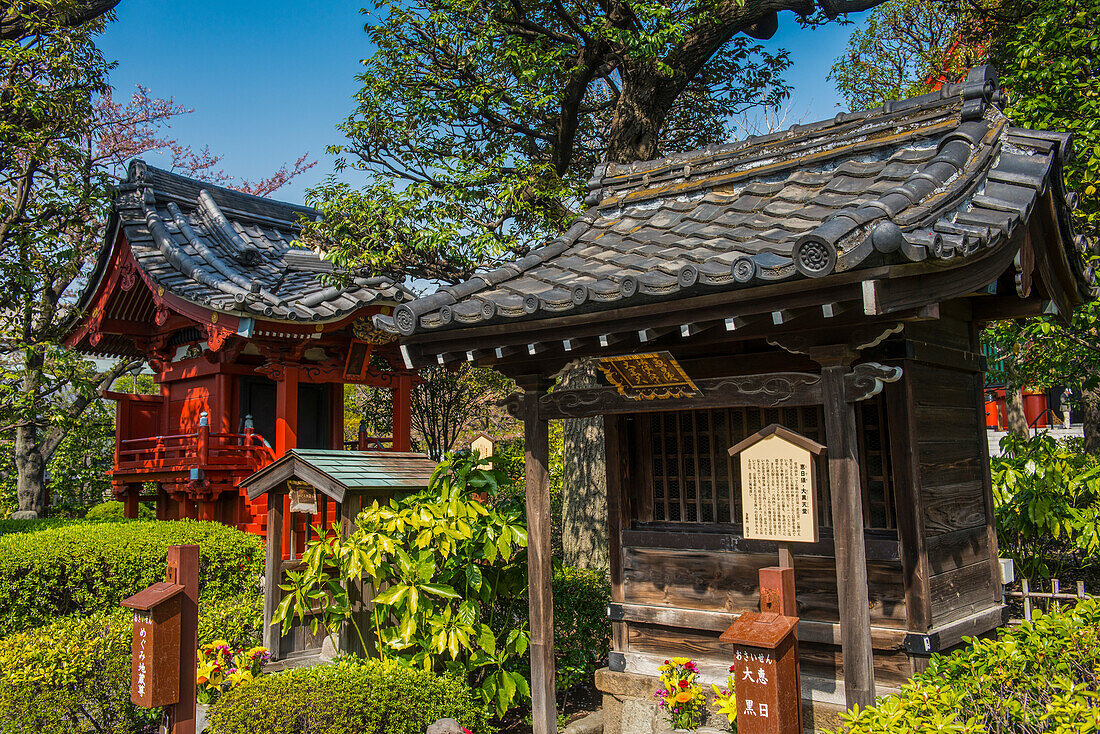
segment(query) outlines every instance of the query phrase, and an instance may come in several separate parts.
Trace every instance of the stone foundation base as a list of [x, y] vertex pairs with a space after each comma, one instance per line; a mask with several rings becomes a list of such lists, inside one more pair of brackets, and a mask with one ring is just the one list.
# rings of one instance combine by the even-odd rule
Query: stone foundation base
[[[633, 673], [617, 672], [604, 668], [597, 671], [595, 679], [597, 689], [603, 694], [604, 734], [662, 734], [670, 731], [667, 721], [654, 698], [659, 682], [655, 677]], [[835, 699], [838, 685], [832, 681], [824, 682], [804, 678], [802, 688], [803, 722], [804, 732], [810, 733], [838, 729], [841, 723], [838, 715], [845, 710], [842, 689], [838, 703]], [[707, 693], [709, 717], [705, 723], [709, 728], [729, 731], [726, 716], [717, 714], [712, 701], [712, 694], [708, 689]], [[831, 688], [826, 695], [821, 695], [821, 690]]]

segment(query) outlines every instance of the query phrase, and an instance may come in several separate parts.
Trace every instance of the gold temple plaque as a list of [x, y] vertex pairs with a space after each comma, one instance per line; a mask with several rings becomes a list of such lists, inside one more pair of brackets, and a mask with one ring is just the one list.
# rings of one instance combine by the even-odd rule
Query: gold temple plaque
[[740, 454], [743, 536], [747, 539], [773, 540], [783, 542], [818, 542], [816, 495], [816, 456], [824, 451], [826, 447], [776, 424], [772, 424], [728, 449], [731, 456]]
[[686, 374], [670, 352], [659, 352], [599, 358], [597, 365], [611, 385], [616, 387], [621, 395], [634, 400], [654, 400], [692, 397], [699, 394], [698, 388]]
[[288, 480], [287, 484], [288, 486], [290, 502], [290, 513], [299, 513], [318, 514], [318, 506], [316, 489], [311, 485], [305, 482], [296, 480]]

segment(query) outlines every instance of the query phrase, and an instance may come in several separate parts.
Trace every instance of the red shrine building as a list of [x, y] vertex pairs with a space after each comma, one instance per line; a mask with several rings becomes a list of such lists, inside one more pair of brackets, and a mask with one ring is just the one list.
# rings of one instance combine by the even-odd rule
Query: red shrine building
[[[411, 293], [390, 278], [337, 273], [313, 251], [293, 246], [301, 218], [318, 216], [314, 210], [218, 187], [133, 161], [126, 181], [119, 186], [103, 245], [77, 307], [82, 315], [66, 339], [66, 346], [92, 356], [146, 361], [156, 374], [160, 395], [106, 393], [117, 402], [116, 445], [112, 482], [115, 495], [126, 502], [126, 517], [137, 517], [139, 502], [155, 502], [158, 519], [195, 518], [219, 521], [264, 535], [266, 498], [250, 502], [237, 483], [292, 449], [410, 450], [410, 391], [417, 377], [404, 367], [394, 337], [374, 329], [371, 316], [388, 314]], [[392, 389], [393, 435], [344, 442], [344, 383], [364, 384]]]

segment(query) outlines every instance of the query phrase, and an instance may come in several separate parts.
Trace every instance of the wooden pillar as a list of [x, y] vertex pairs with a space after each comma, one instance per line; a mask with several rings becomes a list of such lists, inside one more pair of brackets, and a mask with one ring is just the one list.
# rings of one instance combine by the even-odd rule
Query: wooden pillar
[[275, 451], [277, 457], [281, 457], [285, 452], [296, 447], [298, 403], [298, 392], [299, 376], [297, 368], [291, 367], [286, 367], [282, 377], [276, 384], [276, 406]]
[[818, 360], [822, 367], [826, 437], [831, 495], [831, 503], [846, 703], [849, 708], [857, 703], [861, 708], [874, 704], [875, 690], [871, 636], [861, 483], [859, 469], [857, 425], [853, 406], [845, 400], [844, 377], [848, 370], [849, 359], [832, 361]]
[[345, 415], [344, 410], [344, 383], [337, 383], [329, 386], [330, 390], [331, 437], [330, 442], [331, 448], [340, 450], [344, 448]]
[[282, 631], [281, 624], [271, 624], [274, 612], [280, 601], [280, 588], [283, 553], [282, 548], [282, 533], [284, 492], [272, 490], [267, 495], [267, 514], [264, 601], [264, 624], [262, 634], [263, 644], [270, 651], [272, 659], [279, 659], [279, 645]]
[[551, 543], [550, 538], [551, 519], [549, 502], [548, 433], [548, 421], [538, 415], [538, 399], [543, 391], [529, 387], [525, 390], [524, 405], [526, 483], [526, 499], [528, 534], [530, 651], [533, 734], [556, 734], [558, 726], [556, 708]]
[[195, 545], [169, 546], [167, 554], [167, 581], [183, 585], [180, 630], [180, 645], [183, 653], [180, 657], [180, 682], [178, 703], [170, 707], [170, 734], [196, 734], [196, 687], [194, 683], [196, 675], [196, 659], [198, 624], [198, 606], [199, 546]]
[[392, 429], [393, 437], [392, 450], [397, 451], [411, 451], [411, 404], [412, 374], [403, 373], [395, 376], [393, 381], [392, 396]]
[[124, 517], [128, 519], [135, 519], [139, 517], [141, 484], [128, 484], [125, 496], [125, 504]]
[[[212, 411], [210, 423], [215, 433], [225, 433], [234, 432], [237, 428], [232, 424], [233, 402], [233, 383], [231, 374], [220, 372], [215, 375], [215, 391], [217, 395], [216, 399], [211, 407]], [[224, 364], [220, 369], [225, 369]]]

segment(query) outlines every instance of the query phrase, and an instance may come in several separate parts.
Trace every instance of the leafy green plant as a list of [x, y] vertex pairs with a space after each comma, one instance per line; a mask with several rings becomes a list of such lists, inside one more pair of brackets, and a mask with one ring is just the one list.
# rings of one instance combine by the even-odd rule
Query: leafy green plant
[[1065, 555], [1071, 555], [1078, 564], [1092, 562], [1100, 556], [1100, 464], [1095, 457], [1074, 451], [1045, 433], [1025, 439], [1009, 433], [1001, 441], [1002, 455], [991, 459], [992, 477], [1000, 547], [1011, 556], [1023, 575], [1029, 577], [1057, 575]]
[[60, 619], [45, 627], [14, 634], [0, 640], [0, 730], [8, 734], [79, 734], [90, 733], [135, 734], [156, 722], [160, 710], [137, 709], [130, 701], [131, 643], [131, 614], [120, 609], [83, 618], [73, 617]]
[[345, 657], [336, 664], [297, 669], [263, 676], [223, 694], [210, 710], [207, 734], [412, 734], [422, 734], [430, 724], [441, 718], [454, 718], [467, 728], [479, 734], [490, 732], [482, 706], [465, 682], [459, 678], [410, 668], [397, 661], [362, 661]]
[[1089, 598], [1075, 607], [1046, 615], [1039, 613], [1033, 621], [1002, 631], [998, 639], [967, 639], [968, 647], [947, 656], [933, 655], [927, 670], [902, 687], [898, 695], [879, 698], [875, 706], [841, 715], [844, 725], [836, 734], [940, 733], [983, 734], [990, 732], [1032, 734], [1047, 732], [1060, 734], [1100, 732], [1100, 601]]
[[[493, 705], [500, 715], [529, 695], [528, 683], [514, 665], [528, 647], [528, 632], [519, 624], [500, 627], [493, 622], [496, 599], [520, 595], [526, 589], [526, 525], [520, 511], [488, 508], [470, 496], [471, 492], [493, 493], [504, 476], [497, 470], [478, 467], [476, 453], [451, 454], [433, 473], [427, 491], [394, 499], [384, 505], [374, 502], [357, 516], [355, 530], [342, 540], [338, 530], [310, 543], [303, 554], [304, 571], [288, 573], [288, 583], [280, 587], [287, 592], [274, 614], [274, 621], [309, 619], [314, 634], [321, 626], [332, 636], [345, 626], [357, 637], [362, 650], [375, 650], [379, 658], [398, 660], [421, 669], [460, 675], [470, 682], [485, 703]], [[373, 599], [369, 629], [360, 628], [348, 590], [362, 584], [381, 590]]]
[[0, 536], [0, 619], [0, 628], [8, 633], [46, 624], [61, 615], [88, 614], [116, 607], [121, 600], [165, 578], [167, 547], [179, 544], [197, 544], [200, 548], [200, 596], [206, 600], [228, 597], [257, 589], [264, 563], [264, 547], [261, 539], [219, 523], [186, 520], [166, 522], [144, 521], [67, 523], [30, 533], [11, 533]]

